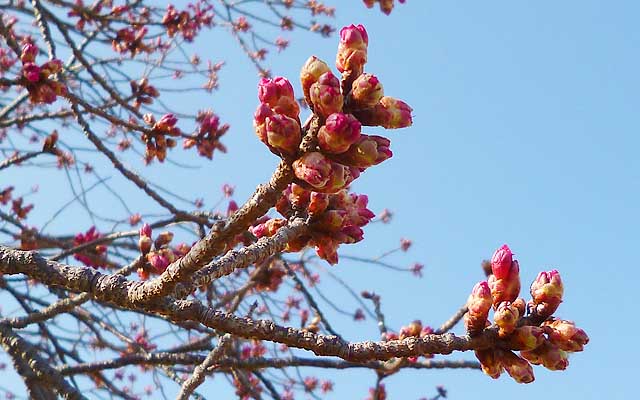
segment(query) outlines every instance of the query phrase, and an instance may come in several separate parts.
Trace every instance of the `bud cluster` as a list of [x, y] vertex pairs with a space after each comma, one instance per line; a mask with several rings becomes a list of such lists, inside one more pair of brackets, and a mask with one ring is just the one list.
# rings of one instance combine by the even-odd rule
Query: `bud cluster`
[[164, 231], [158, 234], [154, 241], [152, 237], [152, 227], [146, 222], [139, 231], [138, 249], [145, 258], [146, 262], [143, 266], [139, 267], [137, 271], [140, 279], [145, 280], [149, 278], [150, 272], [157, 274], [164, 272], [169, 265], [177, 259], [185, 255], [191, 249], [188, 245], [181, 243], [174, 248], [169, 247], [173, 239], [173, 233], [168, 231]]
[[[83, 250], [75, 254], [74, 253], [74, 258], [86, 265], [96, 268], [105, 267], [107, 246], [99, 244]], [[94, 225], [85, 232], [76, 234], [74, 238], [74, 246], [77, 246], [94, 241], [102, 236], [97, 230]]]
[[[403, 340], [410, 337], [423, 338], [426, 336], [434, 333], [434, 329], [429, 326], [424, 326], [420, 320], [414, 320], [409, 324], [400, 328], [398, 335], [394, 332], [388, 332], [384, 333], [383, 339], [386, 341], [397, 340]], [[418, 357], [410, 357], [406, 359], [413, 363], [417, 362]], [[433, 354], [423, 354], [422, 356], [428, 359], [433, 358]]]
[[[378, 4], [379, 2], [380, 10], [387, 15], [389, 15], [393, 9], [394, 7], [394, 0], [363, 0], [364, 4], [369, 8], [373, 8], [373, 7], [377, 1]], [[400, 4], [404, 4], [406, 0], [398, 0]]]
[[35, 104], [43, 103], [48, 104], [54, 103], [58, 96], [63, 96], [67, 94], [67, 90], [65, 85], [58, 81], [50, 79], [50, 77], [62, 71], [63, 65], [61, 60], [57, 59], [50, 60], [40, 65], [36, 64], [35, 60], [38, 53], [38, 48], [33, 44], [28, 42], [23, 45], [20, 59], [22, 63], [22, 73], [21, 82], [26, 88], [29, 94], [30, 101]]
[[[301, 127], [299, 116], [300, 109], [296, 101], [291, 83], [286, 78], [262, 79], [258, 86], [258, 96], [260, 103], [254, 115], [254, 127], [257, 135], [274, 153], [291, 160], [297, 184], [308, 190], [324, 193], [335, 193], [346, 188], [366, 169], [391, 157], [390, 142], [386, 137], [362, 134], [361, 129], [363, 125], [384, 127], [390, 129], [406, 127], [412, 124], [411, 108], [404, 102], [384, 95], [382, 85], [374, 75], [363, 72], [367, 58], [368, 34], [362, 25], [352, 25], [341, 29], [336, 65], [342, 76], [341, 82], [326, 63], [314, 56], [310, 57], [301, 70], [300, 77], [304, 98], [314, 114], [317, 126], [311, 123]], [[302, 139], [305, 134], [310, 139], [301, 146]]]
[[176, 146], [176, 140], [172, 138], [182, 135], [181, 130], [176, 126], [178, 119], [172, 114], [165, 114], [160, 120], [156, 121], [155, 117], [151, 114], [145, 114], [143, 117], [145, 123], [151, 126], [150, 132], [143, 133], [141, 137], [146, 146], [145, 153], [145, 162], [149, 164], [155, 157], [162, 163], [166, 158], [167, 150]]
[[195, 4], [189, 3], [186, 10], [179, 11], [171, 4], [167, 5], [167, 10], [161, 22], [165, 27], [169, 37], [173, 37], [179, 33], [187, 42], [191, 42], [203, 27], [211, 27], [213, 24], [213, 6], [202, 0]]
[[[286, 251], [294, 252], [299, 251], [307, 246], [314, 246], [318, 256], [332, 264], [336, 264], [338, 260], [337, 250], [340, 244], [349, 244], [358, 242], [363, 239], [363, 228], [376, 215], [367, 208], [368, 199], [366, 195], [359, 195], [342, 190], [333, 194], [327, 194], [310, 191], [296, 184], [291, 184], [285, 191], [276, 205], [278, 212], [287, 218], [296, 213], [302, 213], [309, 216], [309, 233], [288, 243]], [[252, 233], [258, 237], [274, 235], [278, 229], [286, 225], [287, 221], [281, 218], [274, 218], [261, 223], [251, 228]]]
[[199, 111], [196, 118], [198, 125], [196, 132], [190, 137], [185, 139], [183, 143], [183, 148], [187, 149], [196, 146], [198, 154], [211, 160], [215, 149], [226, 154], [226, 147], [220, 142], [220, 138], [230, 129], [228, 124], [220, 125], [219, 117], [210, 110]]
[[[589, 339], [584, 331], [576, 327], [573, 322], [551, 317], [562, 300], [563, 286], [559, 273], [555, 270], [547, 272], [541, 272], [531, 286], [530, 291], [532, 298], [527, 304], [524, 299], [518, 297], [520, 293], [519, 265], [508, 246], [504, 245], [495, 252], [491, 260], [491, 274], [487, 281], [476, 284], [467, 302], [468, 311], [464, 318], [465, 326], [469, 335], [479, 335], [489, 324], [489, 312], [493, 308], [494, 312], [493, 319], [500, 344], [494, 348], [482, 349], [475, 352], [484, 372], [496, 380], [504, 370], [515, 380], [520, 383], [528, 383], [534, 380], [533, 370], [531, 364], [542, 365], [551, 370], [565, 370], [568, 365], [568, 353], [582, 351]], [[520, 351], [520, 356], [516, 355], [513, 351]]]

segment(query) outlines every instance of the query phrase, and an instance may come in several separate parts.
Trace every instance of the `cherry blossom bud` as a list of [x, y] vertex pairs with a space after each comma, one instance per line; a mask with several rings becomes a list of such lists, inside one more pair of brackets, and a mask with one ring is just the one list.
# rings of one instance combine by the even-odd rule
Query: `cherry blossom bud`
[[138, 243], [138, 247], [141, 253], [143, 254], [147, 254], [151, 250], [152, 244], [152, 240], [150, 237], [146, 236], [141, 236], [139, 239]]
[[318, 142], [320, 147], [325, 153], [334, 154], [343, 153], [348, 150], [350, 146], [356, 142], [360, 137], [361, 124], [352, 114], [335, 113], [328, 116], [326, 120], [325, 125], [320, 128], [318, 135]]
[[562, 301], [563, 291], [563, 284], [559, 272], [556, 270], [545, 272], [540, 272], [536, 279], [531, 285], [530, 292], [533, 299], [532, 302], [532, 313], [538, 316], [542, 319], [546, 319], [554, 313]]
[[329, 71], [320, 76], [317, 82], [311, 85], [310, 94], [311, 104], [315, 113], [325, 117], [342, 111], [343, 103], [343, 97], [340, 90], [340, 83], [336, 77]]
[[331, 238], [326, 236], [325, 236], [317, 240], [314, 239], [316, 248], [316, 252], [319, 257], [327, 261], [329, 264], [334, 265], [338, 263], [338, 256], [337, 251], [339, 243]]
[[545, 341], [544, 332], [542, 328], [535, 326], [523, 326], [515, 329], [508, 339], [509, 347], [514, 350], [524, 350], [526, 351], [533, 350], [540, 346]]
[[503, 370], [503, 366], [501, 361], [496, 352], [496, 349], [488, 348], [490, 349], [478, 350], [475, 351], [476, 358], [477, 358], [481, 365], [482, 371], [493, 379], [497, 379], [501, 374]]
[[169, 244], [172, 240], [174, 235], [173, 233], [168, 231], [163, 231], [165, 232], [162, 232], [157, 236], [154, 244], [156, 249], [158, 249], [164, 246]]
[[551, 342], [556, 345], [562, 350], [569, 352], [576, 352], [583, 351], [585, 345], [589, 342], [589, 338], [584, 330], [576, 327], [574, 322], [565, 320], [556, 319], [552, 321], [545, 321], [542, 325]]
[[391, 157], [393, 154], [389, 148], [390, 142], [387, 138], [379, 136], [361, 134], [359, 139], [345, 152], [336, 156], [335, 159], [341, 163], [350, 166], [360, 168], [367, 168], [380, 163]]
[[336, 59], [336, 67], [341, 72], [350, 71], [355, 77], [361, 74], [367, 59], [368, 35], [363, 25], [351, 25], [340, 29], [340, 39]]
[[31, 43], [27, 43], [23, 45], [22, 50], [20, 57], [21, 60], [23, 64], [34, 62], [36, 57], [38, 53], [38, 48], [33, 44]]
[[326, 193], [335, 193], [345, 188], [357, 178], [360, 173], [358, 169], [346, 166], [336, 162], [331, 162], [331, 171], [330, 178], [326, 184], [322, 187], [316, 190]]
[[301, 84], [303, 91], [305, 100], [309, 106], [311, 104], [310, 89], [313, 84], [318, 81], [319, 77], [325, 73], [330, 71], [329, 66], [323, 61], [319, 59], [315, 56], [311, 56], [304, 65], [301, 70], [300, 76]]
[[507, 277], [511, 269], [512, 259], [513, 254], [506, 244], [496, 250], [491, 259], [491, 263], [492, 273], [499, 279], [503, 279]]
[[269, 237], [274, 236], [279, 229], [287, 225], [287, 221], [283, 219], [279, 218], [273, 218], [275, 219], [270, 219], [263, 223], [257, 225], [249, 229], [255, 236], [259, 238], [264, 236]]
[[494, 308], [504, 301], [512, 302], [516, 300], [520, 292], [521, 284], [520, 286], [519, 265], [517, 261], [513, 261], [508, 276], [502, 279], [497, 278], [496, 275], [491, 275], [488, 279], [489, 286], [490, 286], [494, 302]]
[[491, 291], [486, 281], [482, 281], [475, 285], [467, 301], [468, 312], [464, 316], [465, 329], [471, 334], [477, 334], [484, 330], [492, 303]]
[[277, 77], [273, 79], [263, 78], [259, 81], [258, 90], [258, 97], [261, 103], [266, 103], [274, 112], [286, 115], [297, 120], [299, 113], [299, 106], [295, 100], [293, 88], [290, 82], [285, 77]]
[[36, 64], [32, 63], [27, 63], [23, 65], [23, 75], [28, 81], [33, 82], [38, 82], [40, 78], [41, 69]]
[[152, 229], [150, 225], [148, 223], [144, 223], [142, 227], [141, 227], [139, 231], [139, 234], [142, 238], [143, 236], [150, 237], [151, 237], [152, 233]]
[[329, 204], [329, 199], [327, 194], [315, 192], [311, 192], [310, 196], [310, 200], [309, 204], [307, 208], [307, 212], [312, 216], [317, 215], [325, 211]]
[[160, 120], [156, 122], [155, 127], [155, 128], [160, 130], [163, 131], [171, 131], [173, 127], [175, 127], [176, 124], [178, 120], [175, 116], [174, 114], [166, 114], [162, 116]]
[[355, 109], [364, 109], [374, 107], [380, 101], [384, 94], [382, 85], [376, 76], [371, 74], [363, 73], [353, 82], [350, 97], [350, 106]]
[[51, 75], [55, 74], [61, 71], [62, 69], [62, 61], [58, 59], [52, 59], [52, 60], [45, 62], [41, 67], [43, 73], [48, 76]]
[[381, 126], [387, 129], [394, 129], [407, 127], [412, 125], [412, 115], [411, 117], [412, 108], [404, 102], [388, 96], [381, 97], [380, 102], [373, 107], [368, 109], [353, 111], [354, 114], [363, 125], [368, 126]]
[[147, 255], [147, 259], [151, 266], [152, 266], [156, 273], [160, 273], [164, 272], [170, 263], [170, 259], [166, 253], [153, 252]]
[[533, 382], [535, 378], [533, 373], [533, 369], [530, 363], [526, 360], [517, 356], [517, 355], [510, 351], [500, 351], [500, 357], [503, 367], [514, 380], [519, 383], [529, 383]]
[[311, 152], [306, 154], [292, 164], [295, 176], [301, 180], [316, 188], [324, 188], [331, 177], [332, 171], [332, 163], [322, 154], [318, 152]]
[[254, 114], [254, 119], [253, 124], [255, 132], [258, 137], [263, 143], [268, 144], [267, 132], [266, 127], [266, 119], [274, 115], [274, 113], [269, 106], [265, 103], [261, 103]]
[[300, 126], [296, 120], [282, 114], [276, 114], [266, 118], [265, 123], [268, 144], [274, 148], [290, 155], [297, 153], [301, 138], [301, 131]]
[[535, 349], [530, 351], [522, 351], [521, 356], [526, 359], [532, 364], [541, 365], [550, 370], [564, 370], [569, 366], [568, 354], [557, 346], [549, 341], [544, 341], [542, 345]]
[[518, 309], [509, 302], [505, 301], [500, 303], [495, 311], [494, 316], [494, 321], [499, 328], [498, 334], [502, 338], [506, 337], [514, 331], [518, 322], [520, 315]]

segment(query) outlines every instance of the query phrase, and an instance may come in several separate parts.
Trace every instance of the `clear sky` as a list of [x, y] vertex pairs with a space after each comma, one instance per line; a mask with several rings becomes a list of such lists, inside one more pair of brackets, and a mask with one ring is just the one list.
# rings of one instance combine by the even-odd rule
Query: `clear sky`
[[[389, 208], [395, 213], [392, 224], [368, 227], [363, 244], [343, 247], [343, 254], [366, 257], [397, 246], [401, 237], [413, 240], [411, 251], [388, 257], [393, 264], [407, 266], [418, 260], [426, 265], [422, 279], [347, 260], [330, 270], [360, 290], [369, 289], [381, 293], [389, 327], [396, 329], [416, 318], [436, 327], [464, 303], [472, 286], [483, 277], [478, 264], [504, 242], [509, 244], [519, 260], [525, 290], [539, 270], [559, 269], [565, 281], [565, 300], [556, 315], [576, 321], [592, 338], [585, 352], [574, 354], [567, 372], [550, 372], [535, 366], [536, 383], [520, 386], [505, 375], [497, 382], [477, 371], [407, 371], [386, 380], [390, 399], [413, 399], [434, 394], [434, 386], [444, 384], [453, 399], [485, 398], [554, 399], [630, 399], [637, 391], [632, 383], [638, 372], [636, 340], [640, 326], [634, 318], [639, 303], [636, 297], [640, 276], [638, 269], [640, 182], [639, 138], [640, 72], [640, 1], [408, 1], [388, 17], [355, 1], [339, 1], [335, 26], [362, 22], [367, 28], [370, 39], [368, 71], [379, 76], [387, 94], [405, 100], [414, 108], [414, 127], [384, 134], [391, 138], [394, 158], [365, 173], [353, 186], [354, 191], [368, 194], [373, 211]], [[220, 197], [220, 186], [227, 181], [236, 185], [236, 199], [242, 200], [271, 173], [278, 161], [253, 135], [250, 119], [257, 104], [255, 71], [226, 36], [216, 32], [199, 49], [204, 56], [228, 61], [221, 74], [221, 88], [205, 105], [197, 101], [180, 105], [190, 108], [212, 107], [233, 127], [223, 141], [230, 150], [199, 170], [184, 170], [168, 173], [166, 168], [152, 167], [147, 176], [193, 197], [204, 197], [209, 205]], [[290, 34], [291, 48], [269, 60], [273, 75], [283, 75], [297, 83], [299, 69], [311, 52], [332, 63], [338, 38], [322, 39], [298, 30]], [[350, 372], [335, 374], [336, 393], [328, 399], [362, 399], [374, 381], [374, 374]], [[377, 339], [376, 325], [370, 320], [356, 325], [348, 318], [338, 316], [335, 324], [349, 339]], [[469, 358], [456, 353], [449, 358]]]

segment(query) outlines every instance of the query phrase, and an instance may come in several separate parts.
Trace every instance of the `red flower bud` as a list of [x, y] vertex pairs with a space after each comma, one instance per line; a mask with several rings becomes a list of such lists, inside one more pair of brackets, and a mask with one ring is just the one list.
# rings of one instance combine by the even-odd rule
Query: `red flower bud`
[[293, 163], [294, 173], [297, 178], [316, 188], [324, 188], [331, 177], [332, 169], [332, 162], [319, 152], [312, 152], [306, 154], [302, 157]]
[[61, 60], [57, 59], [52, 59], [52, 60], [45, 62], [41, 67], [43, 73], [47, 76], [55, 74], [61, 71], [63, 65]]
[[300, 126], [296, 120], [281, 114], [276, 114], [266, 118], [265, 123], [268, 144], [274, 148], [290, 155], [297, 153], [301, 138], [301, 130]]
[[319, 77], [325, 73], [330, 71], [329, 66], [323, 61], [314, 56], [311, 56], [304, 65], [301, 70], [300, 76], [301, 84], [303, 91], [305, 100], [309, 106], [311, 104], [310, 89], [313, 84], [318, 81]]
[[508, 276], [502, 279], [497, 278], [496, 275], [492, 275], [488, 278], [488, 282], [491, 289], [494, 302], [494, 308], [504, 301], [512, 302], [515, 301], [519, 294], [521, 289], [519, 273], [519, 265], [517, 261], [513, 261]]
[[367, 168], [371, 166], [376, 165], [391, 157], [393, 154], [389, 148], [391, 142], [386, 138], [379, 136], [361, 134], [357, 142], [352, 145], [347, 151], [334, 157], [340, 163], [354, 167], [361, 168]]
[[336, 59], [336, 67], [340, 72], [351, 71], [356, 76], [361, 74], [367, 59], [368, 35], [363, 25], [351, 25], [340, 29], [340, 39]]
[[254, 119], [253, 124], [255, 132], [258, 137], [263, 143], [268, 144], [268, 141], [266, 127], [266, 121], [267, 117], [273, 116], [274, 113], [269, 106], [265, 103], [261, 103], [254, 114]]
[[384, 94], [383, 88], [377, 77], [371, 74], [363, 73], [353, 82], [350, 97], [350, 106], [356, 109], [362, 109], [371, 108], [378, 104]]
[[491, 308], [492, 302], [491, 292], [486, 281], [476, 283], [467, 301], [468, 312], [464, 316], [465, 329], [471, 334], [478, 334], [485, 328], [489, 312]]
[[311, 104], [315, 113], [325, 117], [342, 111], [343, 103], [343, 97], [340, 90], [340, 83], [336, 77], [329, 71], [320, 76], [317, 82], [311, 85], [310, 94]]
[[361, 125], [357, 119], [351, 114], [334, 113], [328, 116], [326, 120], [325, 125], [320, 128], [318, 135], [318, 142], [320, 147], [325, 153], [336, 154], [343, 153], [348, 150], [350, 146], [358, 140], [360, 136]]
[[21, 60], [23, 64], [34, 62], [36, 57], [38, 53], [38, 48], [33, 44], [31, 43], [27, 43], [23, 45], [22, 50], [20, 57]]
[[299, 115], [299, 106], [295, 100], [293, 88], [290, 82], [285, 77], [277, 77], [273, 79], [262, 78], [258, 86], [258, 97], [261, 103], [266, 103], [274, 112], [286, 115], [292, 118], [297, 119]]
[[512, 252], [506, 244], [496, 250], [491, 259], [491, 265], [493, 274], [499, 279], [503, 279], [507, 277], [511, 269], [512, 260]]
[[38, 82], [40, 78], [41, 69], [36, 64], [29, 62], [31, 63], [28, 63], [24, 64], [22, 69], [23, 75], [28, 81], [33, 82]]
[[538, 276], [531, 286], [530, 291], [532, 298], [532, 313], [543, 319], [546, 319], [554, 313], [562, 301], [563, 291], [563, 284], [559, 272], [556, 270], [545, 272], [540, 272]]

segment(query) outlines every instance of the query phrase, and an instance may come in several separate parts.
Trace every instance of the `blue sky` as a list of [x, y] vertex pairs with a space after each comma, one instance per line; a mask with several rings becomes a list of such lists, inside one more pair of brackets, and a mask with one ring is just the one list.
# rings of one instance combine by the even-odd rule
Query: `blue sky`
[[[387, 207], [395, 213], [392, 225], [369, 226], [364, 243], [343, 248], [345, 254], [367, 257], [397, 246], [401, 237], [410, 238], [414, 244], [409, 252], [394, 254], [388, 261], [407, 267], [417, 260], [426, 265], [422, 280], [369, 265], [345, 260], [331, 270], [359, 290], [371, 289], [382, 295], [388, 326], [396, 329], [416, 318], [437, 326], [464, 303], [473, 284], [483, 278], [478, 264], [504, 242], [509, 244], [519, 260], [525, 289], [540, 270], [559, 269], [565, 281], [565, 300], [557, 314], [577, 322], [592, 338], [584, 353], [573, 354], [568, 371], [551, 373], [536, 366], [536, 383], [519, 386], [505, 376], [496, 382], [476, 371], [407, 371], [386, 380], [390, 399], [414, 399], [434, 393], [434, 386], [444, 384], [453, 399], [480, 397], [532, 399], [546, 398], [631, 398], [639, 351], [632, 344], [640, 327], [633, 317], [639, 303], [635, 297], [640, 278], [638, 270], [640, 182], [638, 111], [640, 104], [640, 32], [637, 21], [640, 3], [632, 1], [507, 1], [479, 2], [411, 0], [388, 16], [364, 8], [360, 1], [340, 2], [334, 25], [361, 23], [367, 27], [370, 39], [368, 71], [379, 76], [387, 94], [405, 100], [414, 108], [414, 127], [383, 133], [391, 138], [394, 158], [367, 172], [353, 185], [354, 191], [369, 194], [371, 207], [376, 213]], [[252, 134], [251, 117], [257, 104], [255, 71], [223, 33], [213, 33], [199, 51], [208, 57], [228, 61], [221, 74], [221, 88], [203, 104], [198, 100], [180, 104], [187, 108], [213, 107], [232, 128], [223, 141], [230, 150], [199, 169], [171, 171], [156, 165], [146, 171], [151, 179], [212, 203], [220, 197], [220, 186], [227, 181], [236, 185], [236, 199], [245, 199], [257, 184], [267, 179], [278, 161]], [[300, 67], [311, 53], [333, 62], [337, 42], [294, 30], [290, 49], [268, 61], [273, 73], [296, 81]], [[373, 373], [336, 373], [337, 394], [329, 398], [363, 398], [374, 379]], [[354, 326], [350, 319], [337, 316], [334, 325], [349, 338], [361, 340], [378, 337], [372, 320]], [[48, 182], [41, 182], [41, 192], [47, 193]], [[46, 206], [33, 212], [46, 214]]]

